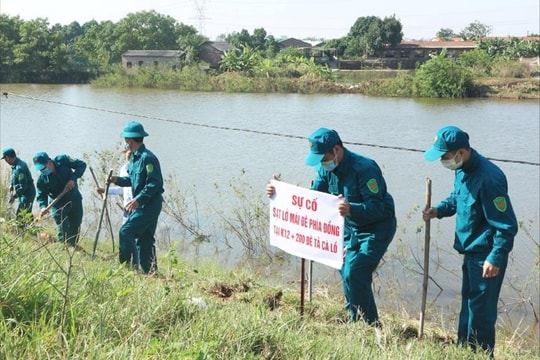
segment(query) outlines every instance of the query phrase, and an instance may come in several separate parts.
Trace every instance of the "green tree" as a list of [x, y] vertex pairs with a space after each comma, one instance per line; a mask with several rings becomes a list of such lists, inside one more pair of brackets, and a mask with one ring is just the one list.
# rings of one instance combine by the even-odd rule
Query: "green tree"
[[176, 26], [176, 33], [178, 37], [177, 42], [177, 47], [186, 52], [186, 57], [185, 61], [187, 65], [194, 64], [198, 59], [199, 47], [207, 38], [199, 34], [193, 26], [187, 25], [181, 23]]
[[234, 32], [226, 37], [226, 41], [228, 42], [237, 48], [251, 47], [252, 46], [251, 41], [251, 36], [248, 31], [249, 30], [243, 29], [242, 29], [240, 33]]
[[343, 38], [333, 39], [326, 42], [325, 42], [324, 46], [325, 48], [329, 48], [336, 49], [336, 52], [338, 56], [342, 56], [347, 48], [347, 37], [341, 37]]
[[296, 59], [303, 58], [303, 53], [300, 49], [292, 47], [288, 47], [279, 52], [279, 53], [276, 57], [276, 61], [283, 64], [287, 63], [291, 63], [297, 61]]
[[393, 46], [399, 44], [402, 40], [403, 36], [401, 22], [393, 16], [384, 18], [384, 20], [374, 16], [359, 17], [351, 28], [347, 36], [347, 46], [344, 52], [345, 57], [353, 58], [361, 56], [368, 56], [375, 50], [380, 49], [386, 46]]
[[14, 64], [17, 65], [17, 70], [20, 75], [25, 81], [38, 83], [47, 82], [58, 82], [62, 81], [62, 73], [67, 70], [62, 66], [67, 63], [67, 51], [66, 47], [62, 42], [62, 35], [59, 33], [54, 33], [50, 31], [47, 19], [41, 18], [25, 22], [20, 26], [20, 42], [14, 45], [13, 51], [14, 55]]
[[347, 37], [352, 38], [363, 37], [368, 33], [370, 26], [374, 23], [381, 22], [380, 18], [373, 16], [366, 16], [364, 17], [359, 17], [352, 26], [349, 31]]
[[460, 32], [460, 36], [465, 40], [478, 41], [487, 37], [492, 31], [492, 27], [488, 25], [482, 23], [476, 20], [472, 23], [471, 23]]
[[279, 53], [280, 49], [279, 43], [276, 40], [273, 35], [270, 35], [266, 37], [265, 42], [265, 54], [267, 58], [273, 58]]
[[248, 46], [253, 51], [259, 52], [260, 56], [265, 56], [271, 58], [275, 56], [279, 51], [279, 45], [273, 36], [267, 34], [266, 30], [263, 28], [256, 28], [251, 36], [248, 31], [243, 28], [240, 33], [234, 32], [226, 36], [225, 40], [240, 50]]
[[15, 67], [15, 58], [14, 49], [16, 44], [20, 43], [20, 29], [23, 23], [20, 17], [11, 17], [6, 15], [0, 14], [0, 82], [15, 82], [19, 81]]
[[402, 26], [401, 22], [393, 16], [389, 17], [385, 17], [382, 22], [381, 30], [382, 34], [382, 42], [384, 46], [394, 46], [400, 43], [403, 39]]
[[58, 32], [62, 34], [62, 40], [64, 44], [69, 45], [73, 44], [76, 38], [84, 34], [84, 30], [78, 22], [74, 21], [68, 25], [62, 25], [58, 23], [51, 27], [51, 32]]
[[303, 58], [302, 62], [298, 67], [303, 77], [314, 79], [324, 79], [328, 80], [331, 79], [333, 74], [326, 64], [323, 65], [316, 63], [313, 57], [309, 58]]
[[507, 43], [504, 39], [499, 38], [495, 38], [491, 39], [481, 39], [478, 45], [478, 48], [484, 50], [488, 55], [492, 57], [497, 56], [501, 56], [504, 52], [507, 45]]
[[490, 57], [486, 50], [479, 48], [477, 48], [472, 50], [464, 52], [459, 56], [459, 63], [466, 67], [470, 69], [475, 76], [490, 76], [493, 63], [493, 57]]
[[365, 46], [365, 54], [363, 55], [367, 55], [373, 52], [373, 50], [382, 48], [384, 44], [383, 22], [379, 20], [372, 23], [369, 27], [367, 32], [363, 38]]
[[265, 51], [266, 49], [266, 43], [267, 33], [265, 29], [263, 28], [255, 28], [253, 34], [251, 37], [251, 44], [252, 48], [256, 51]]
[[78, 39], [84, 36], [85, 30], [78, 22], [75, 21], [67, 25], [56, 24], [51, 27], [51, 32], [60, 34], [62, 38], [62, 42], [66, 46], [67, 56], [67, 63], [62, 65], [66, 72], [64, 80], [71, 82], [87, 82], [91, 75], [91, 69], [88, 58], [85, 56], [81, 56], [78, 52], [76, 43]]
[[86, 29], [83, 36], [77, 38], [75, 42], [77, 56], [87, 59], [88, 65], [93, 76], [97, 76], [102, 72], [107, 70], [110, 65], [114, 62], [116, 58], [113, 53], [112, 46], [116, 40], [115, 24], [111, 21], [100, 22], [92, 21], [82, 26]]
[[503, 57], [507, 59], [516, 59], [520, 57], [535, 57], [540, 56], [540, 40], [528, 40], [520, 39], [513, 37], [508, 41], [501, 38], [496, 38], [482, 39], [479, 43], [479, 48], [486, 51], [487, 54], [492, 57]]
[[114, 29], [113, 35], [115, 40], [111, 47], [112, 52], [111, 61], [119, 63], [121, 55], [128, 50], [164, 50], [177, 49], [177, 42], [178, 36], [176, 32], [176, 27], [177, 23], [175, 19], [169, 16], [162, 15], [153, 10], [129, 14], [118, 22]]
[[456, 33], [451, 29], [449, 28], [442, 28], [436, 33], [436, 37], [439, 39], [443, 41], [447, 41], [451, 40], [456, 37]]
[[523, 51], [525, 57], [540, 57], [540, 40], [522, 40], [522, 44], [521, 44]]
[[366, 17], [361, 17], [357, 19], [351, 28], [347, 36], [347, 47], [344, 53], [345, 57], [352, 58], [369, 55], [374, 49], [382, 45], [382, 38], [380, 34], [382, 27], [382, 20], [375, 16], [368, 16]]
[[463, 98], [472, 93], [473, 85], [471, 73], [467, 67], [462, 65], [458, 62], [450, 59], [445, 59], [447, 50], [443, 50], [439, 55], [432, 55], [431, 59], [419, 67], [414, 76], [413, 83], [413, 95], [420, 97], [443, 98]]
[[222, 70], [227, 72], [238, 71], [248, 72], [254, 68], [260, 63], [261, 59], [260, 53], [246, 46], [242, 50], [238, 52], [233, 50], [224, 52], [220, 66]]

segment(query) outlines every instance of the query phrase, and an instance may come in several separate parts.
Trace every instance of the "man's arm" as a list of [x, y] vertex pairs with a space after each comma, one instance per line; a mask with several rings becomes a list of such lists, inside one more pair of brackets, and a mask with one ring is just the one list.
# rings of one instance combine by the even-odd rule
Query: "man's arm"
[[492, 249], [486, 260], [491, 264], [499, 267], [513, 247], [514, 238], [518, 230], [517, 220], [507, 193], [506, 178], [500, 179], [492, 178], [481, 188], [482, 207], [483, 213], [488, 223], [494, 230]]

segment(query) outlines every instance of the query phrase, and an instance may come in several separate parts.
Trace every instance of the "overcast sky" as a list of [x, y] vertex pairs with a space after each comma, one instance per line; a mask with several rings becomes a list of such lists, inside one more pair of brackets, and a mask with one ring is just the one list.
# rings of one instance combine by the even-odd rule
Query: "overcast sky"
[[219, 34], [227, 34], [245, 29], [252, 33], [255, 28], [264, 28], [268, 34], [275, 37], [316, 38], [332, 39], [345, 36], [358, 17], [374, 15], [381, 18], [394, 15], [402, 22], [404, 39], [430, 39], [442, 28], [449, 28], [458, 32], [476, 20], [492, 27], [492, 36], [521, 36], [540, 33], [540, 5], [538, 0], [462, 0], [444, 1], [422, 0], [214, 0], [33, 0], [0, 0], [0, 13], [20, 17], [25, 20], [39, 18], [48, 18], [50, 25], [59, 23], [64, 25], [76, 21], [82, 24], [93, 19], [100, 21], [110, 20], [116, 22], [130, 13], [154, 10], [161, 14], [168, 15], [182, 23], [193, 26], [213, 41]]

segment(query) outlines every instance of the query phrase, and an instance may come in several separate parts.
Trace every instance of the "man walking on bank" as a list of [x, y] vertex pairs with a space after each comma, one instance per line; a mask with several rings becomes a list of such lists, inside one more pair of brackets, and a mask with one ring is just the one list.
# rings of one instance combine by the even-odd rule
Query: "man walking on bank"
[[75, 247], [78, 243], [80, 228], [83, 216], [82, 196], [78, 188], [77, 180], [82, 177], [86, 169], [86, 163], [79, 159], [73, 158], [67, 155], [58, 155], [52, 160], [46, 152], [39, 152], [33, 157], [34, 169], [41, 172], [37, 180], [37, 201], [40, 208], [40, 216], [46, 215], [49, 198], [53, 200], [58, 199], [56, 203], [52, 208], [52, 215], [57, 226], [57, 230], [58, 240], [65, 243], [70, 246]]
[[458, 344], [476, 349], [478, 345], [492, 357], [495, 343], [495, 325], [497, 317], [497, 304], [508, 260], [508, 254], [512, 250], [514, 238], [518, 230], [517, 221], [508, 194], [507, 180], [503, 172], [497, 166], [470, 147], [468, 134], [454, 126], [447, 126], [438, 131], [433, 146], [424, 153], [425, 159], [429, 161], [440, 159], [443, 166], [455, 173], [454, 190], [447, 198], [436, 205], [423, 210], [423, 219], [441, 218], [456, 215], [454, 247], [459, 253], [464, 255], [462, 269], [462, 298], [458, 329]]
[[31, 173], [27, 165], [24, 161], [17, 157], [15, 150], [10, 147], [2, 149], [2, 159], [4, 159], [6, 163], [10, 165], [12, 170], [11, 174], [9, 187], [10, 195], [9, 203], [12, 204], [17, 198], [18, 202], [18, 206], [16, 211], [17, 221], [31, 221], [32, 217], [32, 209], [36, 194], [36, 191]]
[[142, 124], [134, 121], [126, 124], [121, 135], [131, 153], [128, 166], [128, 176], [113, 176], [107, 181], [122, 187], [131, 186], [133, 198], [125, 205], [125, 209], [129, 214], [127, 221], [121, 226], [119, 234], [119, 263], [129, 263], [136, 266], [133, 250], [136, 245], [139, 249], [139, 259], [142, 272], [146, 274], [157, 273], [157, 256], [155, 246], [155, 233], [157, 226], [158, 218], [162, 208], [163, 180], [159, 160], [151, 151], [147, 149], [142, 139], [149, 135], [144, 129]]

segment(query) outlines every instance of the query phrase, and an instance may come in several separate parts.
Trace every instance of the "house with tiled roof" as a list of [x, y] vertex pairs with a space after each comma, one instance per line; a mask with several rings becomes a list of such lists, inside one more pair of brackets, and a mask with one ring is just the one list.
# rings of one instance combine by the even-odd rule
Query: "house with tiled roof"
[[185, 56], [185, 52], [178, 50], [129, 50], [121, 55], [121, 62], [124, 67], [136, 69], [137, 67], [148, 66], [156, 66], [161, 65], [169, 67], [178, 71], [181, 67], [181, 59]]
[[478, 48], [478, 43], [471, 41], [405, 41], [394, 46], [390, 46], [373, 51], [367, 58], [360, 60], [340, 60], [340, 69], [349, 70], [355, 70], [375, 68], [382, 69], [415, 69], [418, 65], [423, 63], [430, 59], [430, 54], [439, 54], [446, 48], [446, 58], [456, 58], [465, 51], [469, 51]]
[[396, 45], [377, 50], [368, 58], [381, 59], [386, 68], [393, 68], [414, 69], [418, 63], [422, 63], [430, 59], [430, 54], [439, 54], [446, 48], [446, 58], [458, 58], [463, 52], [473, 50], [478, 47], [478, 43], [473, 41], [406, 41]]
[[312, 44], [309, 42], [294, 38], [288, 38], [279, 40], [278, 39], [278, 43], [281, 49], [290, 48], [290, 47], [297, 48], [307, 48], [312, 47]]

